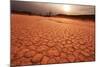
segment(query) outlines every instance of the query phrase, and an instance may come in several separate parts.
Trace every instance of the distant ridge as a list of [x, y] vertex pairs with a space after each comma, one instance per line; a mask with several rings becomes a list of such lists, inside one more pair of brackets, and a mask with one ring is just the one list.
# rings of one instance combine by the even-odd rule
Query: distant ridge
[[21, 11], [11, 10], [11, 13], [21, 14], [26, 15], [34, 15], [47, 17], [56, 17], [69, 18], [74, 19], [87, 20], [91, 20], [95, 21], [95, 15], [70, 15], [62, 14], [50, 15], [46, 14], [48, 15], [43, 15], [37, 14], [27, 11]]
[[11, 10], [11, 13], [22, 14], [32, 15], [32, 13], [28, 11], [21, 11]]
[[69, 18], [78, 19], [85, 20], [90, 19], [95, 21], [95, 15], [68, 15], [62, 14], [58, 14], [54, 16], [56, 17], [60, 17]]

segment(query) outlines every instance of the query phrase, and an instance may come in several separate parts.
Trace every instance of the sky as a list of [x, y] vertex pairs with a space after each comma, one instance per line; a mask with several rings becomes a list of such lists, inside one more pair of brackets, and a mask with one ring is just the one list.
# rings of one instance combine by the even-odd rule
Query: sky
[[48, 13], [49, 12], [51, 12], [53, 14], [60, 14], [75, 15], [88, 15], [95, 14], [95, 6], [89, 5], [76, 5], [72, 4], [74, 5], [68, 4], [62, 4], [48, 3], [35, 2], [31, 1], [32, 2], [26, 1], [28, 2], [24, 1], [11, 1], [11, 9], [13, 10], [22, 11], [26, 11], [31, 12], [37, 14], [43, 14], [44, 15]]
[[80, 4], [91, 5], [95, 5], [96, 3], [96, 1], [94, 0], [10, 0], [13, 1], [31, 1], [42, 2], [46, 2], [59, 3], [65, 3], [76, 4]]

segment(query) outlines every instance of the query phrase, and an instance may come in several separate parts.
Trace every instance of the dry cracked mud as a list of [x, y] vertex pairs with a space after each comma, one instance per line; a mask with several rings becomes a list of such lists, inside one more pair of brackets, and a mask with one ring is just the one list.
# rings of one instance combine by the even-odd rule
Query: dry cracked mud
[[95, 59], [95, 53], [94, 34], [95, 36], [94, 29], [94, 22], [90, 21], [79, 20], [64, 18], [46, 17], [34, 16], [20, 15], [16, 14], [12, 14], [11, 19], [12, 19], [11, 26], [11, 64], [14, 65], [18, 66], [29, 65], [46, 64], [64, 63], [73, 62], [94, 61]]

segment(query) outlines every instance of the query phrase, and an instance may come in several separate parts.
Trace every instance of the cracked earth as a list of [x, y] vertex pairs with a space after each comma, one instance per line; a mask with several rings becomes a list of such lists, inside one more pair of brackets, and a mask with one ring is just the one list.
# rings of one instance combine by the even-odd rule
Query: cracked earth
[[80, 20], [76, 20], [65, 18], [45, 17], [36, 16], [20, 15], [16, 14], [12, 14], [11, 17], [12, 20], [11, 25], [11, 64], [14, 65], [21, 66], [26, 65], [30, 65], [47, 64], [53, 64], [62, 63], [77, 62], [94, 61], [95, 59], [95, 48], [94, 39], [95, 35], [94, 30], [94, 22], [89, 20], [90, 21]]

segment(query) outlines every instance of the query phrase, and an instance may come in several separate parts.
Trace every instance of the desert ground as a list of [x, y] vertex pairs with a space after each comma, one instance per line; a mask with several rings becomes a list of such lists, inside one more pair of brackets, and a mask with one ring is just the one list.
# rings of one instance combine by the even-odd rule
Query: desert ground
[[24, 15], [16, 14], [11, 14], [11, 64], [14, 65], [20, 66], [23, 65], [32, 65], [47, 64], [64, 63], [78, 62], [93, 61], [95, 60], [95, 25], [94, 21], [88, 20], [80, 20], [68, 18], [55, 17], [51, 17], [35, 16]]

